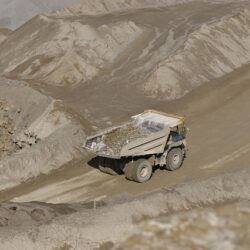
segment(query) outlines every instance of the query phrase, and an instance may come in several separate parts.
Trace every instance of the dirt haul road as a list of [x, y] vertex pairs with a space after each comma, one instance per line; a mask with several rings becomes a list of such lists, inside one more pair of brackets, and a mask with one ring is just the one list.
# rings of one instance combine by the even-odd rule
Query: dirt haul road
[[188, 126], [190, 130], [188, 138], [189, 146], [188, 156], [184, 164], [183, 168], [175, 172], [170, 172], [161, 170], [157, 170], [152, 178], [148, 183], [140, 184], [128, 181], [122, 176], [115, 177], [103, 174], [85, 163], [86, 159], [68, 166], [58, 172], [56, 172], [49, 176], [43, 176], [35, 180], [23, 185], [17, 189], [11, 190], [1, 195], [2, 199], [13, 199], [16, 201], [29, 201], [36, 200], [57, 203], [86, 201], [101, 197], [107, 197], [126, 193], [137, 194], [156, 189], [160, 187], [171, 186], [190, 180], [216, 175], [221, 172], [240, 169], [248, 165], [250, 161], [250, 136], [249, 132], [250, 124], [250, 115], [249, 111], [250, 105], [250, 87], [249, 83], [250, 79], [249, 66], [247, 66], [217, 81], [201, 87], [191, 93], [181, 100], [168, 103], [163, 102], [160, 106], [156, 107], [164, 111], [183, 114], [187, 115]]
[[[81, 201], [128, 192], [135, 194], [140, 193], [164, 186], [171, 186], [189, 179], [195, 179], [242, 167], [249, 163], [249, 83], [248, 63], [250, 62], [250, 18], [249, 1], [231, 1], [227, 0], [213, 1], [155, 1], [152, 7], [151, 1], [124, 1], [125, 5], [118, 4], [124, 0], [89, 1], [83, 0], [80, 8], [75, 8], [50, 14], [39, 15], [12, 33], [0, 44], [0, 75], [18, 81], [23, 80], [28, 86], [21, 105], [26, 106], [26, 95], [32, 114], [31, 132], [36, 132], [38, 126], [40, 134], [28, 133], [35, 140], [30, 149], [20, 150], [22, 168], [14, 156], [4, 160], [5, 167], [0, 167], [1, 177], [5, 185], [2, 190], [11, 184], [12, 189], [1, 193], [0, 199], [21, 201], [36, 200], [51, 202], [72, 202]], [[79, 151], [80, 143], [89, 132], [127, 120], [132, 115], [151, 108], [186, 116], [190, 128], [189, 141], [190, 150], [185, 164], [181, 170], [172, 173], [157, 170], [150, 182], [143, 184], [138, 184], [125, 180], [124, 176], [112, 177], [101, 173], [87, 163], [92, 157], [85, 158], [84, 152]], [[14, 101], [18, 100], [16, 93], [21, 95], [22, 85], [18, 84], [9, 95]], [[49, 111], [44, 113], [40, 104], [34, 105], [29, 99], [39, 102], [35, 96], [39, 96]], [[6, 85], [3, 80], [1, 94], [5, 98], [5, 91], [11, 90], [12, 82]], [[44, 124], [53, 125], [51, 137], [43, 131]], [[35, 116], [33, 105], [41, 111], [41, 119]], [[26, 110], [19, 121], [22, 126], [27, 119]], [[62, 115], [64, 128], [57, 121]], [[21, 132], [27, 134], [24, 127]], [[175, 101], [179, 96], [184, 98]], [[227, 76], [215, 81], [223, 75]], [[16, 181], [12, 183], [14, 174]], [[94, 7], [93, 12], [87, 12]], [[79, 136], [76, 131], [81, 131]], [[17, 187], [21, 182], [25, 183]]]

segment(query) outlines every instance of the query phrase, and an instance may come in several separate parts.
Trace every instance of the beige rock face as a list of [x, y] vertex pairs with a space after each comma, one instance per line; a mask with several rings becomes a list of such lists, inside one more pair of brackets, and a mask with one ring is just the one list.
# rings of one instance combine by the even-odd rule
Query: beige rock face
[[244, 11], [234, 16], [225, 19], [217, 23], [214, 23], [210, 25], [203, 25], [202, 27], [191, 34], [180, 49], [174, 54], [158, 65], [145, 84], [143, 89], [148, 96], [160, 97], [166, 96], [169, 99], [175, 99], [184, 95], [192, 89], [215, 78], [218, 78], [246, 64], [250, 61], [250, 28], [250, 13], [249, 9], [245, 9]]
[[57, 10], [61, 8], [77, 2], [79, 1], [77, 0], [1, 0], [0, 3], [0, 27], [3, 27], [12, 29], [16, 29], [35, 16], [46, 11], [50, 11]]
[[13, 118], [14, 120], [14, 114], [12, 113], [10, 108], [6, 102], [2, 100], [2, 102], [0, 99], [0, 159], [16, 151], [18, 148], [12, 140], [12, 138], [11, 138], [15, 131]]
[[[80, 0], [79, 3], [72, 6], [67, 7], [64, 11], [62, 11], [63, 15], [100, 15], [110, 13], [133, 10], [136, 10], [144, 8], [157, 8], [175, 5], [187, 3], [193, 1], [191, 0], [153, 0], [155, 1], [149, 0], [134, 0], [130, 1], [122, 0]], [[201, 1], [205, 1], [207, 0], [203, 0]]]
[[189, 1], [174, 1], [162, 0], [154, 1], [144, 0], [127, 1], [123, 0], [109, 1], [92, 1], [84, 0], [78, 5], [56, 12], [38, 16], [14, 32], [0, 48], [0, 74], [10, 78], [27, 80], [45, 85], [73, 87], [71, 86], [100, 85], [107, 84], [106, 88], [120, 85], [119, 89], [121, 96], [128, 86], [133, 87], [139, 96], [170, 100], [179, 98], [204, 83], [224, 75], [250, 62], [249, 47], [250, 42], [249, 25], [249, 1], [217, 1], [213, 5], [204, 0], [194, 5]]
[[[194, 0], [128, 0], [79, 0], [79, 3], [67, 7], [62, 11], [60, 13], [67, 16], [70, 15], [101, 15], [111, 13], [117, 13], [125, 11], [135, 11], [141, 9], [150, 8], [154, 9], [155, 8], [169, 7], [171, 6], [182, 5], [186, 3], [192, 2]], [[232, 0], [216, 0], [217, 3], [228, 3], [232, 2]], [[208, 0], [201, 0], [198, 2], [208, 2]]]
[[[14, 76], [15, 78], [32, 79], [54, 85], [73, 85], [90, 80], [94, 77], [101, 73], [104, 68], [114, 62], [117, 58], [134, 40], [140, 36], [142, 30], [132, 22], [119, 22], [108, 25], [101, 25], [97, 28], [88, 24], [84, 24], [79, 21], [56, 20], [45, 16], [40, 16], [28, 24], [13, 36], [12, 41], [20, 40], [12, 51], [1, 52], [4, 61], [0, 63], [7, 66], [4, 71], [5, 76]], [[36, 30], [38, 26], [43, 27], [40, 31]]]
[[84, 137], [84, 133], [78, 121], [74, 120], [73, 115], [64, 111], [62, 105], [51, 98], [43, 95], [20, 82], [15, 81], [11, 81], [1, 78], [0, 81], [0, 167], [0, 189], [2, 190], [16, 186], [29, 179], [37, 176], [41, 174], [48, 174], [53, 170], [58, 169], [72, 160], [82, 156], [81, 149], [81, 144]]
[[[6, 76], [0, 80], [0, 200], [0, 249], [42, 249], [125, 249], [204, 249], [249, 250], [249, 203], [250, 197], [249, 138], [249, 72], [239, 77], [242, 71], [236, 73], [232, 81], [223, 82], [217, 89], [217, 82], [213, 82], [183, 99], [175, 102], [160, 101], [179, 98], [204, 83], [224, 75], [250, 62], [249, 1], [214, 0], [210, 1], [164, 0], [82, 0], [80, 4], [57, 12], [37, 16], [8, 36], [0, 45], [0, 75]], [[189, 136], [190, 146], [189, 155], [182, 169], [172, 173], [157, 168], [150, 182], [140, 184], [127, 181], [123, 176], [112, 177], [101, 173], [82, 149], [85, 133], [89, 134], [101, 126], [110, 126], [146, 107], [187, 114], [191, 127]], [[42, 1], [49, 5], [50, 1]]]
[[11, 33], [12, 31], [6, 28], [0, 28], [0, 45], [6, 38], [7, 40], [7, 38]]

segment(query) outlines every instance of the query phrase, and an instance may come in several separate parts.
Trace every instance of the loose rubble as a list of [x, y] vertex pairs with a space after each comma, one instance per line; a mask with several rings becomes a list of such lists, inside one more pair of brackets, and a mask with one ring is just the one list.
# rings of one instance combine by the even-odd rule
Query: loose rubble
[[112, 131], [104, 136], [104, 144], [105, 144], [112, 150], [114, 154], [118, 154], [122, 148], [124, 146], [130, 142], [144, 137], [150, 134], [151, 133], [148, 129], [144, 128], [141, 126], [136, 126], [136, 124], [135, 124], [131, 122], [131, 123], [125, 125], [117, 128]]
[[[160, 249], [173, 250], [184, 249], [188, 250], [231, 249], [238, 249], [245, 250], [249, 249], [250, 241], [250, 229], [249, 225], [250, 217], [250, 201], [234, 203], [217, 206], [178, 213], [168, 216], [162, 216], [158, 218], [144, 221], [140, 223], [139, 227], [136, 233], [131, 236], [121, 244], [117, 246], [109, 248], [110, 249], [122, 250], [129, 249], [162, 250]], [[105, 250], [105, 244], [101, 249]]]
[[22, 82], [0, 78], [0, 191], [17, 186], [24, 182], [41, 174], [47, 174], [59, 168], [73, 160], [84, 156], [84, 152], [81, 152], [81, 145], [84, 134], [83, 130], [79, 122], [73, 118], [74, 114], [68, 113], [63, 110], [63, 106], [51, 98], [44, 95], [30, 88]]
[[14, 142], [12, 137], [15, 131], [15, 127], [13, 119], [10, 116], [10, 112], [9, 114], [10, 109], [6, 103], [5, 101], [1, 101], [0, 99], [0, 160], [5, 157], [9, 155], [10, 155], [18, 150], [18, 147]]

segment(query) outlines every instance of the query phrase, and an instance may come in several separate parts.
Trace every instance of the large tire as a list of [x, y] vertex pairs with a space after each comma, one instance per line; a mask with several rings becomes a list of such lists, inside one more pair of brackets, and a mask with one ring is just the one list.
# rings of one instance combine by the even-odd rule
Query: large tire
[[133, 172], [134, 162], [131, 162], [127, 163], [124, 170], [126, 178], [129, 180], [133, 181]]
[[100, 157], [99, 164], [99, 170], [104, 173], [115, 176], [115, 175], [119, 175], [122, 174], [122, 170], [121, 168], [118, 160], [114, 160], [114, 159]]
[[127, 170], [126, 168], [126, 176], [127, 178], [136, 182], [142, 183], [147, 181], [151, 178], [152, 172], [152, 166], [150, 162], [144, 159], [138, 159], [138, 160], [134, 162], [130, 165], [129, 165]]
[[166, 166], [165, 168], [170, 171], [174, 171], [178, 169], [182, 166], [184, 159], [184, 154], [182, 149], [180, 148], [174, 148], [170, 150], [166, 157]]

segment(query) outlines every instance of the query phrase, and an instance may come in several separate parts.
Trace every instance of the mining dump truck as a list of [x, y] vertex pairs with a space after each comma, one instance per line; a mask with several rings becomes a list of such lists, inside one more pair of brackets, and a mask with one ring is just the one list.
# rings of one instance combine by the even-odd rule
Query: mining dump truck
[[133, 115], [129, 121], [118, 126], [112, 127], [101, 132], [93, 136], [88, 137], [84, 144], [84, 148], [95, 154], [98, 161], [99, 168], [102, 172], [113, 175], [124, 174], [128, 180], [134, 181], [140, 183], [148, 181], [152, 175], [154, 166], [158, 166], [167, 170], [172, 171], [179, 169], [181, 167], [186, 156], [187, 147], [186, 142], [186, 131], [185, 122], [183, 117], [176, 116], [153, 110], [148, 110], [138, 115], [134, 116]]

